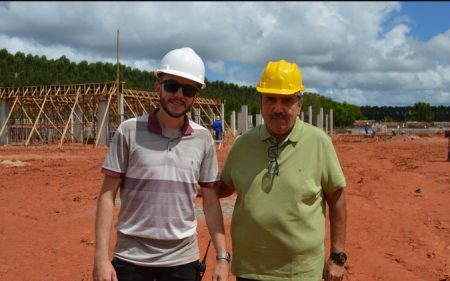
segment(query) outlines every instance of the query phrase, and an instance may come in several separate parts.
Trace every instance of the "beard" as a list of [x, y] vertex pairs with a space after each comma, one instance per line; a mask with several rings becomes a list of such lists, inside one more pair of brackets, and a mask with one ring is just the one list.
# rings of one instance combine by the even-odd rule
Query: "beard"
[[192, 106], [192, 103], [191, 105], [187, 105], [184, 101], [178, 99], [179, 103], [180, 101], [184, 106], [185, 107], [184, 110], [180, 111], [175, 111], [170, 109], [170, 101], [175, 101], [177, 100], [176, 98], [172, 99], [165, 99], [162, 97], [162, 93], [160, 93], [160, 104], [163, 110], [170, 116], [174, 118], [179, 118], [183, 116], [188, 112], [189, 112]]

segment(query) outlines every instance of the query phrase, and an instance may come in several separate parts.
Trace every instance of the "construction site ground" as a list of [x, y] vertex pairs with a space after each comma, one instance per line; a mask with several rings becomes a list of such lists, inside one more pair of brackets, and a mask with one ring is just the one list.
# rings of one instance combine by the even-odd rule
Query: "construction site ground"
[[[348, 213], [347, 246], [348, 260], [345, 280], [362, 281], [398, 281], [403, 280], [450, 281], [450, 162], [447, 162], [448, 140], [441, 135], [398, 136], [385, 140], [335, 138], [335, 146], [347, 179], [347, 199]], [[97, 198], [103, 177], [100, 170], [107, 148], [70, 144], [59, 149], [55, 146], [0, 146], [0, 280], [11, 281], [72, 281], [91, 280], [94, 245], [94, 224]], [[197, 198], [199, 220], [198, 231], [202, 256], [209, 237], [201, 212], [201, 197]], [[226, 221], [226, 230], [230, 247], [229, 227], [235, 195], [221, 200]], [[210, 249], [205, 280], [211, 280], [215, 251]], [[229, 144], [218, 151], [221, 168], [229, 148]]]

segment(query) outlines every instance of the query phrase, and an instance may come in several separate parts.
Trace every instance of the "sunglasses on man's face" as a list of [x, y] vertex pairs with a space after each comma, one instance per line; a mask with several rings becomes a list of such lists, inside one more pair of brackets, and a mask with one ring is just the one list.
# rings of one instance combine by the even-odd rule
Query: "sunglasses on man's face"
[[196, 87], [191, 85], [185, 84], [181, 84], [178, 82], [174, 80], [168, 79], [170, 80], [163, 80], [162, 82], [165, 91], [175, 94], [178, 90], [180, 87], [182, 90], [182, 92], [185, 97], [189, 97], [190, 98], [194, 97], [197, 93], [199, 89]]

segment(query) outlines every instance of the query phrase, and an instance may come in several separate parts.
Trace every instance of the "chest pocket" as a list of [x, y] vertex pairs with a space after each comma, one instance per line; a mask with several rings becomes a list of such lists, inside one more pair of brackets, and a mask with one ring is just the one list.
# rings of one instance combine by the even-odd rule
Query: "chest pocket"
[[177, 147], [172, 147], [167, 153], [167, 160], [170, 167], [174, 167], [179, 170], [188, 171], [191, 173], [197, 173], [200, 169], [201, 163], [200, 159], [204, 158], [203, 157], [203, 151], [199, 148], [195, 147], [189, 148], [189, 153], [186, 153], [186, 150], [181, 149], [177, 149]]
[[312, 179], [301, 180], [295, 192], [295, 197], [297, 202], [301, 202], [306, 205], [313, 205], [317, 200], [321, 199], [322, 189], [321, 185], [315, 183], [317, 182], [313, 179]]

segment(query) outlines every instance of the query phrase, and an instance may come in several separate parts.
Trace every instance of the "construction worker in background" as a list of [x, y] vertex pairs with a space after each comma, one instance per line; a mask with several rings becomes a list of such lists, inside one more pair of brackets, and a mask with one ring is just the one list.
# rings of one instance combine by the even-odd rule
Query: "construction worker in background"
[[214, 122], [212, 123], [211, 128], [214, 130], [215, 138], [216, 141], [222, 141], [222, 136], [223, 130], [222, 123], [221, 119], [219, 115], [217, 115]]
[[[217, 158], [213, 140], [209, 130], [189, 120], [187, 114], [198, 96], [200, 88], [205, 88], [205, 70], [203, 60], [190, 48], [174, 49], [165, 55], [155, 73], [158, 80], [154, 88], [159, 94], [161, 107], [140, 117], [126, 120], [118, 128], [113, 138], [103, 165], [104, 180], [97, 203], [96, 236], [93, 276], [94, 280], [173, 281], [199, 281], [199, 251], [196, 230], [197, 222], [194, 202], [197, 194], [196, 183], [201, 186], [203, 201], [203, 209], [207, 226], [217, 253], [217, 261], [213, 273], [213, 280], [222, 281], [228, 280], [230, 255], [227, 251], [221, 207], [215, 187], [218, 171]], [[117, 239], [111, 262], [108, 251], [114, 214], [114, 202], [119, 188], [121, 204], [117, 225]]]
[[[296, 64], [283, 60], [269, 62], [263, 72], [256, 88], [260, 95], [260, 107], [265, 123], [246, 132], [236, 140], [229, 153], [221, 174], [221, 183], [218, 187], [220, 197], [228, 196], [236, 191], [237, 195], [231, 223], [231, 234], [233, 250], [232, 273], [236, 276], [238, 281], [251, 280], [300, 280], [317, 281], [323, 278], [327, 281], [342, 280], [345, 270], [344, 265], [347, 258], [345, 251], [346, 223], [346, 205], [344, 189], [346, 181], [331, 140], [325, 132], [300, 120], [298, 116], [301, 110], [303, 85], [300, 71]], [[326, 259], [325, 254], [326, 202], [329, 207], [329, 215], [331, 232], [330, 253]]]
[[369, 123], [367, 122], [365, 122], [364, 126], [365, 134], [368, 135], [369, 131]]

